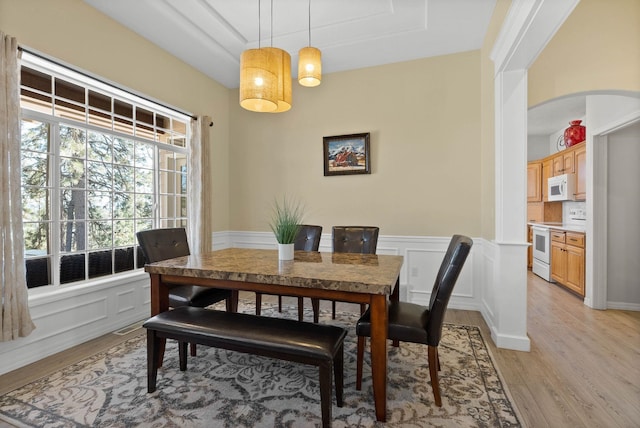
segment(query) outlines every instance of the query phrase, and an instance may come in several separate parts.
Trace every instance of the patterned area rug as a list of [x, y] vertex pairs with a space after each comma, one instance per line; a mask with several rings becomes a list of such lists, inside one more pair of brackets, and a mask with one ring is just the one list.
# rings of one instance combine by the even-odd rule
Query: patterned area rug
[[[158, 374], [157, 392], [150, 394], [146, 393], [146, 343], [144, 334], [0, 397], [0, 419], [20, 427], [282, 427], [300, 427], [321, 426], [318, 372], [314, 367], [199, 346], [197, 357], [189, 357], [187, 372], [179, 372], [176, 341], [168, 341], [164, 364]], [[425, 346], [404, 343], [398, 348], [389, 347], [387, 424], [378, 423], [375, 419], [368, 352], [366, 352], [362, 392], [355, 389], [356, 343], [354, 327], [358, 315], [341, 311], [333, 322], [329, 312], [322, 310], [320, 322], [342, 325], [350, 331], [345, 343], [344, 407], [333, 406], [333, 427], [520, 427], [516, 411], [499, 376], [478, 327], [446, 324], [439, 348], [441, 364], [440, 381], [443, 407], [435, 407], [429, 379]], [[285, 307], [281, 315], [274, 306], [263, 304], [263, 315], [297, 318], [297, 307]], [[253, 312], [254, 308], [249, 302], [241, 302], [240, 311]], [[309, 309], [304, 319], [313, 319]]]

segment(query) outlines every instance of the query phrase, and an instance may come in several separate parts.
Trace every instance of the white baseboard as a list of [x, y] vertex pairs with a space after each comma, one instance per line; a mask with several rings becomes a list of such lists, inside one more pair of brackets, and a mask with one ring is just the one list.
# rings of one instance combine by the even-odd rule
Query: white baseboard
[[607, 309], [619, 310], [634, 311], [640, 311], [640, 304], [635, 303], [619, 302], [614, 302], [608, 301], [607, 304]]

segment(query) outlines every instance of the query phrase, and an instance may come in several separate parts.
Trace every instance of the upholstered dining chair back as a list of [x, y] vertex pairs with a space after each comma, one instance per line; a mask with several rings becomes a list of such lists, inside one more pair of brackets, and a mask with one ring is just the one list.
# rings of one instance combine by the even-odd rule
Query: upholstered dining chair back
[[[406, 342], [418, 343], [427, 345], [428, 365], [435, 403], [438, 407], [442, 406], [442, 400], [440, 394], [439, 379], [440, 361], [438, 353], [438, 347], [442, 332], [444, 316], [454, 287], [472, 246], [473, 242], [470, 238], [460, 235], [454, 235], [451, 239], [435, 280], [428, 308], [418, 304], [396, 300], [390, 301], [388, 307], [388, 338], [396, 343], [401, 341]], [[366, 311], [356, 324], [356, 333], [358, 337], [357, 348], [356, 389], [360, 391], [362, 383], [365, 338], [371, 336], [371, 316], [370, 311]]]
[[473, 241], [468, 237], [460, 235], [454, 235], [451, 240], [440, 267], [433, 286], [427, 314], [428, 320], [425, 327], [427, 334], [426, 344], [432, 346], [438, 346], [441, 336], [444, 317], [454, 286], [464, 265], [473, 243]]
[[[137, 239], [147, 263], [153, 263], [173, 258], [191, 255], [185, 228], [165, 228], [163, 229], [153, 229], [137, 232]], [[183, 306], [206, 307], [226, 299], [226, 311], [235, 312], [237, 308], [237, 295], [228, 290], [195, 285], [181, 285], [173, 287], [169, 290], [169, 306], [175, 308]], [[191, 355], [196, 356], [196, 345], [191, 343]]]
[[294, 250], [303, 251], [318, 251], [321, 238], [322, 230], [322, 226], [312, 225], [301, 225], [296, 238], [294, 245]]
[[138, 241], [148, 264], [177, 257], [190, 255], [190, 251], [186, 232], [184, 228], [167, 228], [163, 229], [155, 229], [137, 232]]
[[332, 232], [333, 252], [370, 254], [376, 254], [377, 243], [379, 232], [379, 227], [367, 226], [334, 226]]

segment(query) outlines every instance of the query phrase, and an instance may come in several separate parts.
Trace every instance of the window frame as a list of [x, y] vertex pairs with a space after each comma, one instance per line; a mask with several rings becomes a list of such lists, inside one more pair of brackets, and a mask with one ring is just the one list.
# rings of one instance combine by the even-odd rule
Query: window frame
[[[189, 185], [183, 195], [177, 180], [186, 177], [189, 167], [191, 139], [191, 116], [172, 109], [73, 70], [28, 53], [20, 65], [51, 76], [51, 114], [46, 113], [41, 109], [31, 109], [23, 105], [21, 96], [21, 120], [37, 121], [48, 125], [49, 138], [47, 151], [49, 175], [46, 188], [50, 189], [48, 208], [50, 215], [46, 221], [49, 226], [46, 256], [25, 256], [25, 261], [41, 258], [49, 261], [50, 284], [30, 287], [29, 292], [60, 289], [83, 284], [99, 282], [140, 271], [142, 265], [138, 260], [141, 254], [135, 235], [139, 219], [134, 202], [132, 219], [134, 230], [134, 243], [118, 246], [114, 240], [115, 211], [112, 206], [109, 220], [112, 224], [111, 244], [108, 248], [100, 249], [91, 248], [89, 244], [89, 212], [85, 212], [85, 244], [83, 249], [68, 253], [61, 249], [61, 227], [64, 221], [61, 210], [62, 189], [60, 180], [61, 138], [60, 130], [63, 125], [81, 129], [87, 133], [87, 150], [89, 132], [107, 135], [111, 138], [120, 138], [153, 145], [153, 198], [152, 227], [157, 228], [172, 222], [177, 227], [188, 226]], [[84, 110], [84, 122], [56, 114], [57, 97], [55, 93], [57, 79], [83, 87], [84, 104], [73, 101]], [[60, 272], [62, 257], [69, 254], [84, 254], [84, 279], [61, 283]], [[91, 277], [90, 265], [91, 255], [103, 251], [111, 251], [111, 273]], [[117, 122], [115, 108], [117, 101], [133, 105], [131, 134], [116, 129]], [[185, 169], [181, 177], [175, 169], [172, 173], [161, 165], [160, 155], [162, 151], [172, 153], [173, 159], [184, 159]], [[117, 250], [133, 249], [133, 268], [117, 272]], [[98, 94], [111, 100], [111, 112], [101, 111], [91, 104], [90, 99], [92, 95]], [[105, 115], [110, 115], [111, 129], [92, 124], [91, 112], [96, 110]], [[164, 195], [167, 200], [173, 199], [174, 215], [168, 218], [160, 211], [160, 202]], [[162, 171], [174, 179], [174, 193], [162, 188], [160, 178]], [[136, 120], [139, 110], [152, 113], [151, 124], [144, 122], [140, 127]], [[138, 130], [151, 126], [151, 139], [138, 135]], [[86, 183], [83, 190], [87, 211], [90, 189]], [[175, 132], [173, 128], [174, 121], [184, 129], [184, 134]], [[133, 197], [139, 193], [134, 182], [132, 192], [125, 192]], [[112, 167], [119, 164], [113, 155], [110, 162]], [[109, 190], [112, 197], [118, 191], [112, 186]], [[160, 137], [158, 129], [167, 133]], [[186, 207], [185, 211], [181, 209], [183, 199]], [[159, 115], [162, 120], [160, 125], [156, 122]], [[86, 152], [83, 160], [89, 160]], [[171, 122], [166, 126], [167, 117]], [[131, 167], [136, 169], [132, 161]], [[160, 141], [163, 137], [166, 142]]]

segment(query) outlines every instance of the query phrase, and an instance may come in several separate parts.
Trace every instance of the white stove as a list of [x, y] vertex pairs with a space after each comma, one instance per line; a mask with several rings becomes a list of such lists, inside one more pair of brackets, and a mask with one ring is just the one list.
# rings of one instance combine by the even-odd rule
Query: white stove
[[540, 225], [532, 225], [533, 239], [533, 251], [532, 272], [549, 282], [554, 282], [551, 278], [550, 259], [551, 258], [550, 253], [551, 250], [550, 245], [550, 228]]

